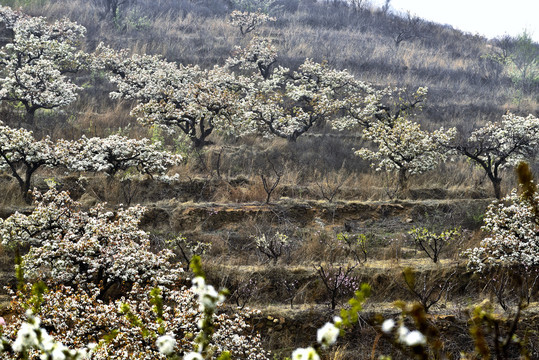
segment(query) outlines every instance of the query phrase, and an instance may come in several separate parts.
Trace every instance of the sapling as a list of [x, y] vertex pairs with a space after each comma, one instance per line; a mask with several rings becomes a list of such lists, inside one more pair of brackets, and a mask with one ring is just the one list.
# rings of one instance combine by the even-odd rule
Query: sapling
[[456, 240], [461, 234], [458, 228], [447, 230], [440, 233], [431, 232], [426, 228], [414, 228], [408, 232], [414, 244], [420, 249], [435, 263], [439, 261], [441, 252], [450, 244]]
[[354, 266], [347, 265], [345, 268], [343, 265], [337, 266], [331, 264], [325, 265], [320, 264], [319, 266], [315, 268], [327, 292], [327, 294], [330, 300], [329, 305], [333, 311], [342, 297], [347, 296], [359, 288], [359, 284], [357, 279], [353, 274]]
[[280, 257], [286, 252], [290, 251], [290, 240], [288, 236], [279, 232], [274, 233], [276, 234], [270, 235], [262, 234], [255, 238], [255, 243], [257, 250], [268, 258], [275, 265]]
[[[346, 245], [348, 253], [353, 255], [357, 263], [359, 264], [367, 261], [367, 245], [368, 237], [363, 234], [358, 234], [354, 236], [350, 234], [344, 233], [338, 233], [337, 236], [337, 240], [342, 243]], [[372, 238], [373, 234], [369, 234], [369, 238]]]
[[421, 304], [425, 312], [428, 312], [431, 307], [439, 302], [444, 294], [447, 295], [452, 287], [451, 279], [456, 275], [456, 269], [448, 275], [444, 275], [444, 280], [429, 279], [429, 278], [426, 272], [423, 274], [422, 278], [419, 282], [417, 274], [412, 268], [407, 267], [403, 270], [402, 274], [406, 285], [411, 294], [415, 296]]

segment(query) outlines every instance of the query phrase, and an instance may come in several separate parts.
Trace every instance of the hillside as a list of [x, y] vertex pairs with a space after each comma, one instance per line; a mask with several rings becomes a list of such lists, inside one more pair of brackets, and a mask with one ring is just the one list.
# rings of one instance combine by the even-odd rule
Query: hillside
[[[533, 181], [539, 170], [539, 46], [527, 37], [487, 39], [408, 15], [373, 7], [366, 1], [314, 0], [0, 0], [20, 12], [0, 7], [0, 174], [0, 277], [2, 284], [0, 311], [6, 322], [2, 356], [20, 356], [5, 345], [14, 339], [29, 307], [42, 319], [42, 328], [71, 348], [101, 341], [95, 359], [215, 359], [227, 349], [238, 359], [288, 359], [294, 349], [312, 346], [317, 350], [309, 359], [375, 359], [387, 355], [395, 359], [466, 358], [533, 359], [539, 357], [539, 238], [539, 193]], [[316, 329], [338, 322], [336, 314], [354, 319], [328, 350]], [[233, 11], [255, 11], [260, 8], [253, 32], [234, 24]], [[213, 311], [221, 296], [198, 277], [204, 272], [207, 283], [228, 290], [227, 299], [217, 307], [216, 325], [199, 320]], [[202, 328], [204, 334], [214, 331], [215, 348], [194, 335]], [[365, 302], [357, 292], [366, 283], [373, 291]], [[241, 52], [255, 43], [255, 60]], [[360, 312], [347, 300], [354, 296], [363, 306]], [[204, 348], [203, 355], [193, 355], [197, 345]]]

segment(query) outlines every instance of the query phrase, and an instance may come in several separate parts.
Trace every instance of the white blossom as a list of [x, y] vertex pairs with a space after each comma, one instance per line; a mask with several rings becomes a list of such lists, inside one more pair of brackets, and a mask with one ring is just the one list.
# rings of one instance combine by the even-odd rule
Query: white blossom
[[339, 335], [340, 331], [336, 326], [332, 323], [327, 322], [323, 327], [317, 330], [317, 341], [326, 349], [329, 345], [333, 345], [336, 341]]
[[402, 343], [406, 343], [406, 338], [410, 332], [408, 328], [402, 325], [397, 329], [397, 331], [398, 341]]
[[160, 336], [156, 341], [156, 344], [159, 350], [159, 352], [165, 355], [169, 355], [173, 353], [176, 346], [176, 341], [174, 337], [170, 335], [162, 335], [164, 336]]
[[36, 327], [32, 324], [25, 322], [21, 326], [17, 334], [17, 337], [15, 341], [12, 345], [12, 348], [17, 352], [22, 352], [24, 349], [36, 346], [38, 345], [38, 337], [36, 333]]
[[389, 334], [393, 329], [395, 325], [395, 321], [392, 319], [386, 319], [383, 323], [381, 328], [384, 333]]
[[404, 338], [403, 343], [404, 343], [408, 346], [412, 347], [420, 345], [425, 345], [426, 343], [426, 339], [424, 335], [419, 331], [418, 330], [415, 330], [408, 332]]
[[203, 358], [201, 354], [196, 352], [191, 352], [187, 354], [183, 357], [183, 360], [203, 360]]
[[306, 348], [298, 348], [292, 352], [292, 360], [320, 360], [320, 357], [314, 348], [310, 347]]

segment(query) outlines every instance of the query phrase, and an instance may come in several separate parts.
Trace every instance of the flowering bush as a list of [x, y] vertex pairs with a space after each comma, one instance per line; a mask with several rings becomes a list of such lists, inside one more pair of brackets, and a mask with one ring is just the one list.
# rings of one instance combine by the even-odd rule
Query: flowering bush
[[331, 264], [326, 266], [320, 265], [315, 268], [327, 291], [329, 299], [329, 305], [333, 311], [335, 309], [340, 299], [347, 297], [359, 289], [359, 283], [357, 277], [353, 275], [354, 266], [335, 266]]
[[501, 201], [496, 201], [488, 207], [485, 216], [483, 229], [491, 235], [482, 240], [479, 247], [467, 251], [468, 260], [468, 266], [472, 269], [480, 272], [491, 267], [507, 267], [527, 269], [539, 266], [539, 223], [533, 200], [536, 205], [539, 201], [539, 193], [534, 193], [530, 200], [519, 195], [515, 189]]
[[264, 255], [275, 264], [285, 251], [289, 250], [290, 246], [290, 241], [287, 235], [278, 232], [272, 235], [262, 234], [256, 237], [254, 242], [258, 251]]
[[[149, 234], [137, 227], [144, 208], [138, 206], [112, 212], [99, 205], [86, 211], [81, 210], [81, 205], [70, 199], [68, 193], [51, 190], [43, 195], [37, 194], [38, 203], [30, 216], [17, 213], [0, 222], [0, 236], [5, 246], [30, 246], [30, 251], [21, 259], [26, 279], [40, 278], [45, 280], [50, 290], [43, 289], [37, 294], [31, 292], [29, 285], [20, 286], [12, 300], [13, 321], [3, 329], [8, 342], [16, 341], [21, 325], [25, 330], [24, 315], [29, 306], [41, 318], [43, 325], [54, 339], [71, 348], [82, 348], [89, 342], [97, 343], [92, 352], [92, 359], [166, 359], [161, 353], [171, 349], [170, 338], [174, 339], [173, 350], [182, 353], [197, 349], [197, 342], [193, 339], [198, 324], [206, 318], [210, 308], [213, 334], [206, 348], [208, 358], [213, 358], [226, 351], [236, 357], [248, 359], [265, 359], [266, 355], [260, 344], [260, 336], [251, 334], [246, 318], [252, 315], [248, 310], [229, 315], [218, 312], [217, 303], [210, 306], [209, 302], [223, 297], [199, 279], [192, 290], [177, 287], [182, 271], [180, 266], [169, 261], [174, 254], [168, 249], [157, 252], [150, 248]], [[27, 341], [30, 359], [40, 359], [44, 349], [38, 341]], [[12, 347], [15, 352], [9, 359], [16, 359], [21, 351]], [[158, 335], [169, 335], [156, 344]]]
[[151, 251], [149, 234], [137, 227], [145, 208], [137, 206], [126, 209], [120, 209], [115, 212], [107, 211], [102, 203], [84, 212], [80, 204], [72, 200], [67, 193], [50, 190], [43, 195], [36, 193], [37, 204], [33, 212], [28, 215], [17, 213], [0, 222], [0, 235], [3, 245], [13, 247], [30, 246], [30, 250], [23, 258], [25, 272], [28, 278], [46, 279], [51, 284], [75, 284], [99, 286], [99, 297], [104, 298], [106, 292], [114, 286], [142, 285], [146, 283], [171, 285], [179, 279], [181, 270], [168, 261], [173, 255], [172, 251], [166, 249], [156, 253]]

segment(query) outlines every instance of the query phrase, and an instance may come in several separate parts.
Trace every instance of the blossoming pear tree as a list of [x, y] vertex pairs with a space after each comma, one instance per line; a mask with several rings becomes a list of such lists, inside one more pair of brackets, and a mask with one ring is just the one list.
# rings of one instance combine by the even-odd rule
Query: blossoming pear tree
[[171, 167], [180, 163], [182, 156], [160, 150], [158, 144], [152, 144], [149, 139], [136, 140], [116, 135], [112, 135], [106, 138], [89, 138], [83, 137], [76, 141], [59, 140], [54, 143], [47, 137], [37, 140], [31, 131], [24, 129], [16, 129], [3, 125], [0, 121], [0, 170], [8, 170], [17, 181], [21, 191], [26, 200], [30, 200], [27, 195], [32, 185], [32, 178], [36, 171], [42, 167], [62, 167], [70, 171], [103, 172], [113, 177], [117, 172], [133, 169], [142, 174], [150, 175], [154, 174], [163, 175]]
[[513, 189], [510, 194], [501, 200], [496, 200], [487, 209], [484, 220], [485, 224], [481, 229], [489, 235], [483, 239], [478, 247], [467, 250], [465, 254], [468, 258], [468, 267], [475, 272], [482, 274], [489, 279], [487, 284], [494, 292], [500, 304], [504, 309], [508, 308], [509, 300], [517, 295], [519, 302], [525, 300], [529, 301], [539, 277], [539, 194], [530, 169], [526, 163], [522, 162], [516, 167], [520, 185], [519, 190]]
[[260, 81], [255, 78], [252, 92], [249, 98], [248, 118], [251, 125], [247, 126], [245, 130], [254, 130], [266, 136], [276, 136], [295, 142], [297, 138], [308, 131], [317, 124], [330, 119], [344, 106], [347, 92], [353, 88], [355, 81], [353, 75], [346, 71], [340, 71], [329, 68], [326, 64], [316, 63], [308, 58], [296, 71], [291, 72], [288, 68], [278, 67], [270, 78]]
[[58, 159], [53, 142], [47, 137], [41, 140], [35, 140], [32, 132], [25, 129], [15, 129], [4, 125], [0, 121], [0, 170], [8, 170], [17, 181], [24, 197], [27, 198], [27, 194], [31, 186], [32, 176], [40, 167], [45, 166], [52, 167], [58, 165]]
[[226, 61], [227, 65], [233, 68], [238, 67], [239, 69], [259, 72], [264, 79], [268, 79], [271, 75], [272, 69], [277, 60], [277, 52], [276, 48], [269, 39], [254, 36], [250, 41], [248, 45], [244, 48], [237, 46], [233, 52], [233, 56]]
[[341, 111], [341, 114], [332, 121], [333, 128], [343, 131], [354, 130], [360, 128], [367, 128], [380, 121], [388, 127], [393, 127], [398, 120], [403, 117], [411, 118], [419, 112], [426, 99], [428, 89], [425, 87], [419, 87], [415, 92], [409, 92], [404, 88], [396, 88], [388, 87], [380, 89], [376, 89], [373, 85], [363, 82], [357, 81], [355, 87], [355, 92], [350, 93]]
[[451, 148], [467, 157], [483, 168], [492, 183], [496, 198], [500, 199], [502, 196], [501, 190], [502, 172], [505, 168], [514, 166], [521, 161], [532, 159], [537, 153], [539, 146], [539, 119], [531, 114], [526, 117], [519, 116], [511, 113], [502, 116], [501, 122], [489, 122], [484, 126], [473, 131], [468, 138], [456, 143], [451, 143]]
[[[245, 77], [235, 75], [224, 67], [218, 66], [205, 70], [195, 66], [179, 66], [155, 56], [143, 55], [124, 56], [120, 55], [113, 61], [106, 60], [102, 63], [111, 74], [110, 79], [117, 87], [117, 91], [111, 93], [111, 97], [136, 100], [136, 105], [131, 111], [143, 125], [159, 126], [172, 133], [179, 131], [184, 134], [191, 140], [194, 147], [199, 148], [209, 144], [208, 137], [215, 131], [226, 133], [236, 133], [241, 122], [245, 99], [249, 83]], [[102, 46], [99, 50], [100, 57], [108, 57], [112, 50]]]
[[28, 120], [32, 120], [36, 111], [40, 109], [52, 109], [70, 104], [77, 98], [76, 92], [81, 89], [65, 74], [75, 73], [84, 68], [88, 63], [88, 55], [82, 51], [77, 49], [77, 45], [84, 36], [86, 30], [83, 26], [65, 19], [49, 23], [42, 17], [32, 17], [26, 16], [16, 17], [9, 8], [3, 6], [0, 10], [0, 19], [9, 27], [13, 29], [13, 40], [0, 49], [0, 101], [7, 101], [21, 104], [25, 107]]
[[365, 138], [374, 142], [377, 147], [376, 151], [366, 148], [359, 149], [355, 153], [362, 158], [371, 161], [372, 166], [378, 171], [398, 172], [398, 186], [402, 189], [406, 187], [409, 175], [424, 173], [436, 167], [440, 161], [445, 160], [446, 156], [443, 145], [447, 143], [456, 136], [456, 128], [446, 130], [442, 128], [433, 132], [421, 130], [420, 125], [405, 118], [397, 118], [391, 126], [381, 121], [375, 122], [363, 131]]
[[139, 173], [148, 175], [163, 174], [171, 167], [180, 163], [183, 158], [179, 155], [170, 153], [159, 149], [159, 144], [152, 144], [150, 139], [131, 139], [118, 135], [112, 135], [105, 138], [94, 137], [90, 138], [83, 137], [75, 141], [60, 140], [57, 144], [57, 151], [60, 162], [71, 171], [98, 172], [103, 172], [110, 176], [114, 176], [117, 172], [133, 169]]
[[[530, 268], [539, 265], [539, 219], [530, 200], [523, 198], [515, 189], [500, 202], [495, 202], [489, 206], [485, 215], [485, 224], [482, 229], [491, 235], [482, 240], [479, 247], [475, 248], [468, 252], [469, 267], [477, 271], [481, 271], [491, 266], [525, 267]], [[539, 200], [539, 194], [535, 193], [532, 199], [537, 204]]]
[[530, 169], [526, 163], [522, 162], [517, 167], [517, 174], [519, 178], [520, 187], [519, 192], [515, 189], [501, 201], [495, 201], [488, 208], [485, 215], [483, 230], [491, 235], [482, 240], [479, 247], [466, 251], [469, 259], [468, 266], [474, 270], [480, 272], [491, 267], [505, 267], [521, 269], [530, 269], [539, 266], [539, 192]]
[[151, 252], [149, 234], [137, 228], [144, 210], [139, 206], [119, 210], [115, 212], [107, 211], [102, 203], [86, 211], [81, 210], [81, 204], [72, 200], [68, 193], [50, 190], [43, 195], [36, 193], [37, 202], [34, 210], [29, 216], [17, 212], [0, 223], [0, 232], [3, 245], [11, 247], [30, 246], [30, 250], [23, 258], [26, 275], [31, 279], [47, 279], [50, 284], [92, 284], [99, 289], [99, 298], [104, 298], [108, 290], [114, 286], [138, 284], [173, 284], [179, 277], [181, 270], [174, 267], [169, 260], [173, 255], [172, 251], [166, 249], [157, 253]]
[[253, 31], [258, 27], [263, 24], [269, 21], [275, 21], [276, 19], [264, 13], [259, 10], [255, 12], [234, 10], [230, 15], [230, 24], [240, 29], [240, 34], [245, 35]]

